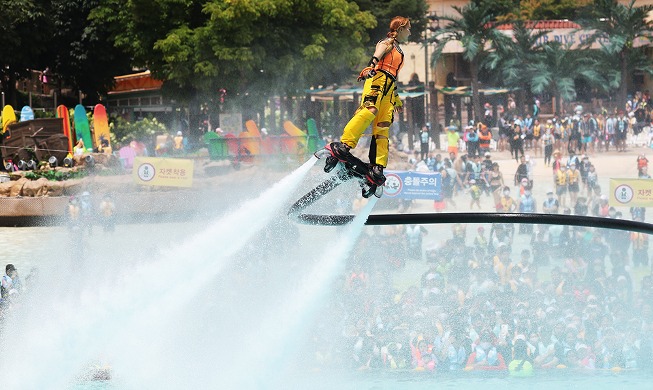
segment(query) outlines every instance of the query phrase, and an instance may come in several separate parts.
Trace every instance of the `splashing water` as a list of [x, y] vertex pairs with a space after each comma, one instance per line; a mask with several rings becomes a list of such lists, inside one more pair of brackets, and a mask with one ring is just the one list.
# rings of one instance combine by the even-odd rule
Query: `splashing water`
[[[257, 336], [248, 340], [236, 358], [236, 372], [248, 372], [249, 375], [245, 375], [223, 378], [231, 381], [223, 384], [227, 388], [248, 388], [252, 387], [283, 388], [283, 382], [274, 387], [272, 378], [278, 378], [278, 370], [282, 364], [274, 364], [275, 360], [280, 358], [279, 352], [283, 352], [299, 332], [297, 328], [303, 323], [303, 317], [310, 315], [311, 309], [315, 303], [325, 292], [328, 286], [344, 269], [346, 259], [355, 246], [367, 220], [377, 201], [376, 197], [372, 196], [350, 224], [342, 231], [335, 242], [322, 244], [329, 250], [324, 250], [324, 255], [317, 261], [315, 267], [303, 276], [299, 285], [291, 290], [280, 301], [284, 302], [283, 306], [274, 308], [263, 317], [259, 327], [252, 333]], [[259, 367], [255, 372], [249, 372], [247, 367]], [[257, 340], [264, 339], [265, 343], [261, 345]]]
[[[271, 220], [279, 214], [281, 208], [318, 159], [312, 158], [255, 199], [242, 204], [238, 209], [214, 222], [201, 233], [184, 243], [172, 248], [150, 263], [139, 264], [118, 274], [106, 275], [34, 294], [34, 298], [20, 309], [20, 315], [10, 321], [3, 334], [2, 349], [11, 353], [0, 353], [0, 375], [5, 388], [42, 388], [59, 389], [68, 388], [83, 367], [99, 356], [104, 356], [111, 364], [117, 377], [121, 379], [126, 388], [157, 388], [157, 383], [168, 388], [175, 383], [183, 386], [183, 380], [193, 373], [174, 372], [175, 351], [169, 348], [180, 345], [165, 338], [173, 337], [176, 324], [185, 320], [178, 317], [188, 303], [214, 279], [229, 262], [230, 258], [244, 246]], [[182, 279], [184, 288], [176, 288]]]

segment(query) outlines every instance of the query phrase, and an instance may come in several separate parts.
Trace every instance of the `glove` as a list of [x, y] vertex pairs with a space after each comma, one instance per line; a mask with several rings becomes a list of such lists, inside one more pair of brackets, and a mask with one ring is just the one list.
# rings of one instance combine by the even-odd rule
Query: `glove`
[[367, 66], [361, 71], [357, 80], [359, 82], [368, 78], [369, 78], [373, 77], [376, 73], [376, 72], [373, 67], [369, 66]]

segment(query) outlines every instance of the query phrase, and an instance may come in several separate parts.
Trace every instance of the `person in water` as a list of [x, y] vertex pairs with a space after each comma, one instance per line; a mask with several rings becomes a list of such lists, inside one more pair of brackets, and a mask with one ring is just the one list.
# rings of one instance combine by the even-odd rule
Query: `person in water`
[[358, 81], [365, 80], [361, 103], [354, 115], [344, 128], [340, 142], [333, 142], [327, 145], [326, 149], [336, 158], [342, 162], [352, 157], [349, 149], [355, 148], [368, 125], [373, 124], [373, 132], [369, 155], [370, 160], [368, 180], [377, 185], [383, 185], [385, 181], [383, 170], [387, 165], [388, 159], [389, 137], [389, 128], [393, 121], [394, 112], [401, 110], [402, 104], [397, 93], [397, 77], [404, 63], [404, 54], [399, 45], [407, 40], [410, 35], [411, 24], [409, 18], [397, 16], [391, 20], [387, 37], [377, 43], [374, 53], [367, 66], [360, 73]]

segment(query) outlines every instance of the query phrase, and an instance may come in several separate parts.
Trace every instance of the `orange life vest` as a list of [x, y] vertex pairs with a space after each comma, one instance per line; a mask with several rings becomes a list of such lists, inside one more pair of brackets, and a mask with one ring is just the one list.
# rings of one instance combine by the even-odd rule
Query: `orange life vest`
[[382, 72], [389, 74], [396, 79], [400, 70], [403, 66], [404, 54], [398, 45], [392, 40], [392, 46], [391, 50], [384, 55], [380, 60], [376, 66], [376, 70], [384, 71]]

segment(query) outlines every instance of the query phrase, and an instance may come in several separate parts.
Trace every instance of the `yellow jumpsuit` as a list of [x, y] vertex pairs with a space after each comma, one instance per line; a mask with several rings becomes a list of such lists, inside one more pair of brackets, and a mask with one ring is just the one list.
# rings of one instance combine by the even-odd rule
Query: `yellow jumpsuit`
[[[367, 127], [373, 123], [373, 137], [370, 149], [370, 163], [386, 167], [388, 159], [389, 135], [389, 126], [393, 123], [394, 110], [395, 106], [401, 107], [402, 105], [397, 93], [396, 79], [403, 64], [404, 54], [394, 39], [389, 38], [384, 41], [389, 46], [389, 50], [379, 61], [375, 68], [376, 74], [365, 81], [361, 103], [355, 114], [345, 127], [340, 141], [354, 148]], [[373, 113], [367, 108], [373, 106], [377, 108], [377, 114]]]

